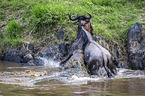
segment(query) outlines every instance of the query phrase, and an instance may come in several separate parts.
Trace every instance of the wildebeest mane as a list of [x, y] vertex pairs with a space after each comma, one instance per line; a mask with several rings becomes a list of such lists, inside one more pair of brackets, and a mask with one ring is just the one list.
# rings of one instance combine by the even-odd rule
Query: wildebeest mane
[[86, 46], [89, 42], [88, 36], [87, 35], [83, 29], [82, 30], [82, 26], [79, 26], [79, 32], [81, 33], [81, 37], [83, 41], [82, 51], [83, 49], [83, 52]]

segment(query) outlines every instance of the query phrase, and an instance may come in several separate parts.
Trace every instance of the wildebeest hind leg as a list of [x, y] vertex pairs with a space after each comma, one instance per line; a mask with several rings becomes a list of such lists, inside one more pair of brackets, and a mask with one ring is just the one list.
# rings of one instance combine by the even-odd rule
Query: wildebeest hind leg
[[109, 62], [108, 66], [112, 73], [116, 75], [117, 74], [115, 66], [113, 62], [111, 61], [113, 60], [109, 60]]
[[113, 77], [113, 75], [112, 75], [110, 70], [107, 65], [108, 62], [109, 64], [108, 60], [103, 60], [103, 62], [105, 70], [106, 71], [109, 78]]
[[108, 68], [104, 66], [105, 70], [106, 71], [109, 78], [113, 77], [113, 74], [112, 76], [111, 71], [110, 73]]

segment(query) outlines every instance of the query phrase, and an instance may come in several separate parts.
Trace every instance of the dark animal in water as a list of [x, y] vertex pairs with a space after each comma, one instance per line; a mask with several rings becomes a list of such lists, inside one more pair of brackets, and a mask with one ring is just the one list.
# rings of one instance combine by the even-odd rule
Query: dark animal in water
[[[86, 26], [86, 25], [90, 23], [86, 20], [91, 18], [91, 14], [87, 13], [90, 15], [90, 18], [85, 18], [84, 19], [85, 15], [80, 15], [75, 18], [71, 18], [71, 16], [69, 16], [70, 18], [70, 20], [79, 20], [73, 24], [75, 24], [79, 25], [78, 26], [78, 36], [77, 36], [78, 40], [76, 41], [80, 41], [78, 43], [81, 47], [81, 48], [84, 52], [84, 58], [85, 64], [87, 68], [89, 74], [94, 75], [98, 75], [99, 66], [100, 67], [104, 67], [106, 71], [109, 78], [113, 76], [112, 75], [116, 73], [116, 69], [115, 66], [112, 61], [112, 57], [108, 50], [107, 50], [100, 45], [96, 42], [93, 39], [92, 34], [91, 36], [92, 32], [91, 34], [92, 31], [88, 30], [90, 28], [91, 30], [90, 25], [88, 29]], [[78, 37], [79, 36], [79, 39]]]

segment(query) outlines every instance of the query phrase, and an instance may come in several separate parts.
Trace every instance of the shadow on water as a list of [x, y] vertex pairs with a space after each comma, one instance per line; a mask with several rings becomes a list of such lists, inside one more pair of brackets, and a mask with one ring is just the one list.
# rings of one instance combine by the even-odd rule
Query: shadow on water
[[68, 96], [68, 95], [75, 96], [111, 96], [109, 95], [116, 96], [133, 96], [131, 95], [137, 96], [141, 96], [145, 95], [145, 72], [143, 71], [137, 70], [121, 69], [117, 69], [118, 73], [114, 78], [110, 79], [103, 73], [103, 69], [99, 72], [104, 75], [98, 77], [96, 76], [89, 76], [88, 74], [84, 74], [82, 70], [79, 69], [81, 68], [73, 68], [64, 70], [60, 67], [58, 62], [55, 62], [51, 60], [47, 60], [44, 58], [40, 58], [45, 61], [45, 65], [43, 66], [23, 66], [23, 64], [13, 63], [0, 61], [0, 96], [39, 96], [37, 95], [44, 96], [52, 96], [50, 95], [59, 96], [65, 95]]

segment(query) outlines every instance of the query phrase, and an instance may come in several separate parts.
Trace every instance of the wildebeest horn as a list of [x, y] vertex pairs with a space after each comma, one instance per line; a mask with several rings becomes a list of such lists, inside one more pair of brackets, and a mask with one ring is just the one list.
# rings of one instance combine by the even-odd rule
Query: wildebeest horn
[[77, 20], [78, 18], [83, 17], [86, 19], [91, 19], [92, 15], [91, 14], [87, 12], [89, 15], [89, 17], [88, 17], [85, 15], [80, 15], [75, 18], [71, 18], [71, 15], [69, 15], [69, 19], [73, 21]]
[[92, 15], [91, 14], [87, 12], [89, 15], [89, 17], [88, 17], [85, 15], [82, 16], [86, 19], [91, 19]]
[[71, 15], [69, 15], [69, 19], [73, 21], [77, 20], [80, 16], [78, 16], [75, 18], [71, 18]]

